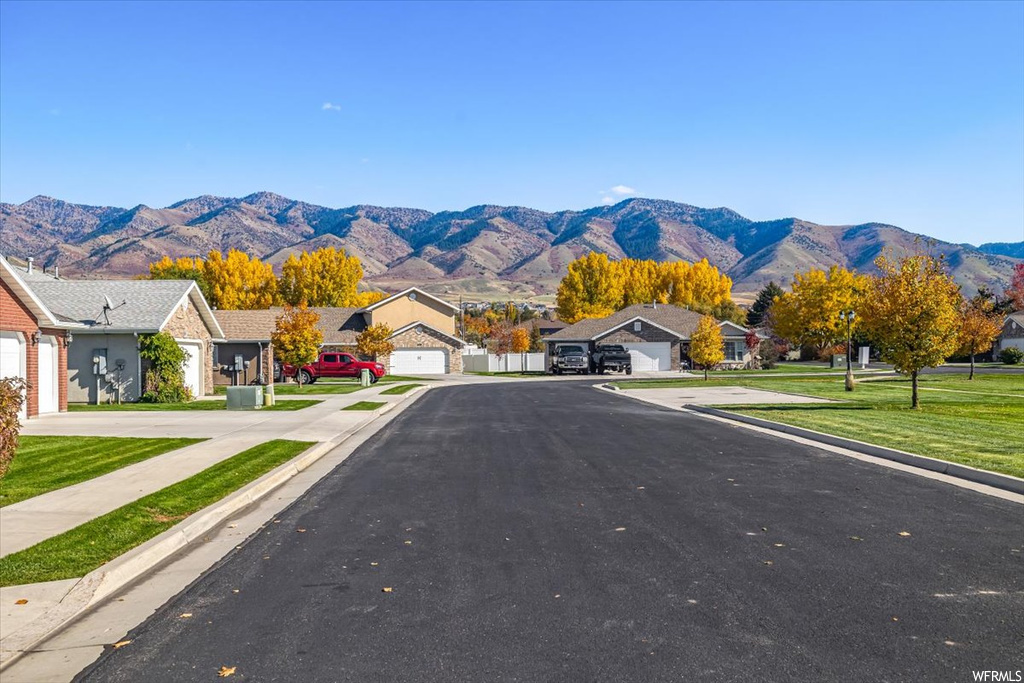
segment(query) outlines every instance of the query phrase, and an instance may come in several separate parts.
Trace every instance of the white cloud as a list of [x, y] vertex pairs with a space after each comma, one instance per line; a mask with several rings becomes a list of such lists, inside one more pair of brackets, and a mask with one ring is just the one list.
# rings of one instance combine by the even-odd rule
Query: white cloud
[[340, 105], [329, 102], [324, 102], [321, 107], [322, 111], [340, 111], [343, 109]]
[[612, 187], [610, 191], [614, 194], [619, 196], [634, 195], [638, 192], [633, 188], [620, 184]]

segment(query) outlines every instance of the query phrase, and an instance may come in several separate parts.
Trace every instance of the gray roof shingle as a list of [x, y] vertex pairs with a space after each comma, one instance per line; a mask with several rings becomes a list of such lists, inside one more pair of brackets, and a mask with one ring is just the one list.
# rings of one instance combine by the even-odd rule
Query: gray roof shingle
[[[187, 280], [69, 280], [35, 277], [31, 281], [31, 288], [47, 307], [63, 320], [72, 320], [88, 326], [103, 327], [113, 331], [154, 332], [159, 330], [194, 283]], [[104, 318], [104, 296], [108, 297], [115, 307], [106, 313], [110, 324]]]
[[584, 319], [545, 338], [554, 341], [576, 341], [589, 340], [603, 333], [610, 331], [633, 318], [640, 317], [676, 333], [682, 338], [689, 338], [695, 330], [702, 314], [676, 306], [664, 304], [635, 304], [604, 318]]
[[[255, 310], [218, 310], [213, 312], [224, 332], [224, 338], [230, 341], [269, 341], [276, 326], [276, 321], [284, 312], [283, 307], [273, 307], [269, 309]], [[365, 328], [365, 321], [358, 308], [311, 307], [309, 310], [317, 313], [320, 317], [317, 326], [323, 334], [325, 344], [354, 345], [358, 334]]]

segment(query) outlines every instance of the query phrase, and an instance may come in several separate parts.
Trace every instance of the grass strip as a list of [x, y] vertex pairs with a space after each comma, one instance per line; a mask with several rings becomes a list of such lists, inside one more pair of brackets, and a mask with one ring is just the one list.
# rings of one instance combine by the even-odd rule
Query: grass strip
[[387, 404], [385, 402], [365, 401], [360, 401], [358, 402], [340, 409], [346, 411], [373, 411]]
[[199, 438], [152, 438], [61, 436], [22, 436], [10, 469], [0, 481], [0, 507], [16, 503], [35, 496], [95, 478], [129, 465], [206, 440]]
[[1024, 392], [1024, 375], [982, 374], [970, 381], [965, 374], [925, 374], [920, 379], [922, 409], [916, 411], [910, 407], [910, 380], [902, 377], [882, 378], [858, 381], [854, 392], [845, 392], [843, 377], [781, 378], [690, 379], [665, 382], [628, 381], [614, 383], [621, 389], [646, 389], [664, 387], [684, 387], [696, 391], [703, 387], [738, 386], [831, 399], [836, 402], [823, 404], [725, 405], [722, 409], [1019, 477], [1024, 477]]
[[192, 514], [214, 503], [306, 450], [313, 442], [272, 440], [241, 452], [186, 479], [33, 546], [0, 559], [0, 587], [81, 577], [168, 529]]
[[380, 392], [381, 395], [401, 395], [406, 393], [415, 388], [425, 386], [421, 384], [405, 384], [392, 387]]
[[[172, 411], [204, 411], [219, 410], [226, 411], [226, 402], [222, 400], [199, 400], [182, 403], [143, 403], [105, 404], [68, 404], [68, 412], [93, 412]], [[262, 410], [279, 411], [290, 411], [299, 410], [316, 404], [323, 401], [306, 399], [304, 400], [294, 400], [278, 401], [272, 406], [262, 408]]]

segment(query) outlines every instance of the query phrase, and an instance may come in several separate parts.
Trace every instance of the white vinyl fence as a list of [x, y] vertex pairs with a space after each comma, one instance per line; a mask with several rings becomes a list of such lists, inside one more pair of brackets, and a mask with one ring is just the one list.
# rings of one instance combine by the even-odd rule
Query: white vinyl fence
[[523, 372], [536, 371], [541, 372], [545, 371], [545, 353], [511, 353], [499, 356], [488, 353], [486, 354], [463, 355], [464, 372]]

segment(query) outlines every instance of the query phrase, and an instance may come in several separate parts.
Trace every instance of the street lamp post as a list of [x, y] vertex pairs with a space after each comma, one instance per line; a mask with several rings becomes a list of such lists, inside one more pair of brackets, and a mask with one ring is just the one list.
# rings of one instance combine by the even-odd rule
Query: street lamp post
[[841, 312], [840, 316], [841, 320], [845, 320], [847, 326], [846, 345], [846, 365], [845, 390], [851, 393], [854, 389], [854, 380], [852, 370], [852, 357], [851, 359], [852, 345], [851, 328], [855, 313], [851, 310]]

